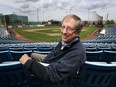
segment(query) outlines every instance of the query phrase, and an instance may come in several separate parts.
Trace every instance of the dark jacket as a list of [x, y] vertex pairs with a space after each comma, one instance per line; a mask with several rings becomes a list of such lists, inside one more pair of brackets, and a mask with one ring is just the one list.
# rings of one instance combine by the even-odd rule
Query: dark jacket
[[50, 65], [46, 67], [46, 66], [41, 65], [41, 64], [34, 60], [28, 60], [25, 64], [26, 68], [39, 78], [43, 80], [46, 80], [50, 82], [57, 83], [72, 75], [73, 75], [74, 71], [75, 73], [85, 61], [86, 59], [86, 55], [85, 50], [82, 44], [79, 39], [73, 41], [68, 44], [61, 50], [61, 47], [62, 45], [60, 41], [59, 43], [53, 51], [49, 54], [47, 56], [43, 61], [45, 63], [49, 63]]

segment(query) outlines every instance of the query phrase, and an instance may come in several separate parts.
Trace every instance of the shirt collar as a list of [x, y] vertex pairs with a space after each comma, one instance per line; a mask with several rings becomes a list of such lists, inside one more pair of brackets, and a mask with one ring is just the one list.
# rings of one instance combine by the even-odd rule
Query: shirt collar
[[74, 39], [68, 43], [63, 42], [65, 41], [60, 42], [62, 43], [61, 50], [63, 50], [65, 46], [66, 47], [70, 47], [72, 44], [73, 43], [76, 41], [79, 41], [79, 37], [78, 37]]

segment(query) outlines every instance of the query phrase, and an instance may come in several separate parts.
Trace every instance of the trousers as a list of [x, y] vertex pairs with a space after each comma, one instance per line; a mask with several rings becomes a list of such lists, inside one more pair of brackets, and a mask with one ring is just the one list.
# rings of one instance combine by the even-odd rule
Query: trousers
[[44, 61], [42, 60], [48, 55], [43, 54], [33, 53], [30, 55], [31, 58], [40, 62]]

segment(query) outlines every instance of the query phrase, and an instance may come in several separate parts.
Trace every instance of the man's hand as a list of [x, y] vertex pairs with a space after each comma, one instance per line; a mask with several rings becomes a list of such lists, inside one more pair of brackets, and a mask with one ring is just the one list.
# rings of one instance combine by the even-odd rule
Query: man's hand
[[22, 62], [23, 66], [25, 64], [27, 60], [32, 59], [26, 54], [24, 54], [19, 60], [21, 64]]

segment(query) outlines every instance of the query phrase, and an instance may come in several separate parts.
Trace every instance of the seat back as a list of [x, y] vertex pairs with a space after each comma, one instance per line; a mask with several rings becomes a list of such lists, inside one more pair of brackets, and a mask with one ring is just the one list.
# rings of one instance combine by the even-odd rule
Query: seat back
[[78, 75], [79, 75], [79, 79], [76, 80], [80, 80], [78, 82], [78, 86], [76, 87], [111, 87], [111, 86], [114, 82], [116, 79], [116, 64], [108, 64], [104, 62], [100, 63], [102, 62], [90, 62], [86, 61], [86, 62], [81, 68]]
[[12, 51], [23, 51], [24, 50], [23, 47], [16, 47], [18, 48], [14, 47], [10, 47], [9, 50]]
[[0, 58], [1, 62], [8, 61], [12, 60], [11, 59], [11, 56], [8, 50], [4, 51], [0, 51]]
[[111, 47], [110, 46], [106, 47], [102, 47], [98, 46], [97, 50], [99, 51], [103, 50], [104, 51], [110, 51], [111, 49]]
[[9, 50], [9, 47], [0, 47], [0, 51], [5, 51]]
[[29, 80], [28, 82], [30, 74], [30, 73], [27, 72], [26, 69], [24, 69], [23, 65], [18, 62], [6, 62], [8, 63], [4, 63], [0, 64], [0, 87], [30, 87], [29, 84]]
[[39, 51], [45, 51], [43, 52], [48, 51], [52, 51], [54, 49], [51, 47], [39, 47], [39, 49], [38, 47]]
[[102, 57], [102, 61], [105, 62], [109, 63], [114, 62], [116, 61], [116, 51], [104, 51]]
[[10, 51], [12, 58], [13, 61], [18, 61], [21, 57], [22, 55], [27, 54], [28, 54], [29, 57], [31, 55], [32, 51]]
[[86, 51], [97, 51], [97, 48], [95, 47], [86, 47], [86, 49], [85, 47]]
[[101, 56], [103, 52], [104, 51], [86, 51], [87, 61], [101, 61]]

